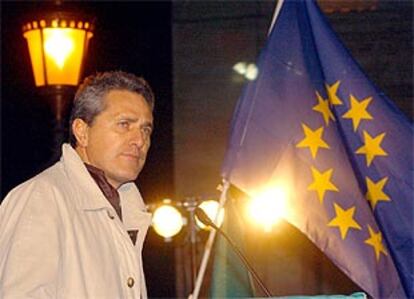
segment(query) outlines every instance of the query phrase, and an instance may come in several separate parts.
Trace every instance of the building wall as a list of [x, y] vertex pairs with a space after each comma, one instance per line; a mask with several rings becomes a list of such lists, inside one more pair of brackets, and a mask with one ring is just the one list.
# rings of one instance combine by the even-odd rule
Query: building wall
[[233, 73], [232, 66], [239, 61], [244, 60], [254, 61], [260, 48], [264, 43], [266, 32], [271, 20], [273, 5], [268, 2], [262, 3], [251, 1], [247, 2], [210, 2], [180, 2], [174, 3], [173, 12], [173, 51], [174, 137], [175, 183], [176, 196], [180, 198], [192, 195], [206, 195], [215, 194], [215, 188], [220, 182], [220, 165], [223, 158], [230, 121], [235, 104], [241, 92], [244, 83], [241, 77]]

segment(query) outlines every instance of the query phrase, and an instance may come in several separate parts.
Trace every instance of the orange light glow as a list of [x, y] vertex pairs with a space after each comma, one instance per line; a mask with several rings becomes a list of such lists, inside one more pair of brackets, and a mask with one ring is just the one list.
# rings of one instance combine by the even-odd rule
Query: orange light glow
[[[222, 225], [224, 218], [225, 213], [224, 208], [221, 208], [218, 217], [217, 215], [219, 208], [219, 204], [220, 203], [215, 200], [207, 200], [202, 202], [199, 206], [207, 215], [213, 222], [213, 223], [219, 227]], [[195, 217], [196, 223], [200, 228], [206, 230], [210, 230], [210, 228], [205, 226], [197, 217]], [[216, 222], [216, 218], [217, 216], [217, 220]]]
[[74, 51], [74, 41], [69, 35], [68, 30], [62, 29], [46, 29], [45, 32], [45, 38], [44, 45], [46, 55], [56, 64], [59, 69], [63, 69], [64, 65], [68, 58]]
[[282, 186], [275, 186], [261, 192], [256, 196], [252, 198], [248, 205], [247, 210], [248, 215], [251, 220], [256, 223], [263, 227], [266, 232], [270, 232], [273, 226], [279, 222], [285, 216], [286, 212], [286, 203], [289, 195], [286, 187]]
[[36, 86], [53, 85], [77, 85], [79, 81], [83, 58], [84, 58], [89, 40], [93, 36], [92, 32], [81, 29], [67, 27], [67, 21], [64, 20], [60, 22], [65, 28], [58, 27], [59, 22], [53, 19], [52, 27], [42, 19], [40, 22], [40, 28], [25, 31], [23, 35], [27, 40], [35, 81]]
[[183, 225], [184, 225], [182, 217], [179, 211], [174, 207], [167, 202], [162, 205], [155, 210], [153, 215], [152, 222], [153, 227], [156, 232], [163, 237], [168, 240], [172, 237], [179, 233]]

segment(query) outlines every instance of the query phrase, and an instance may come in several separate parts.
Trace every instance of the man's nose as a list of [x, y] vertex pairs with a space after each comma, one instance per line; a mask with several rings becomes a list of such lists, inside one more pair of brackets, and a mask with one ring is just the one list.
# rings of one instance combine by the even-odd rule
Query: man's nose
[[131, 137], [130, 142], [134, 145], [135, 145], [139, 148], [143, 147], [145, 145], [146, 141], [145, 135], [144, 134], [141, 129], [137, 128], [139, 129], [132, 130], [131, 135]]

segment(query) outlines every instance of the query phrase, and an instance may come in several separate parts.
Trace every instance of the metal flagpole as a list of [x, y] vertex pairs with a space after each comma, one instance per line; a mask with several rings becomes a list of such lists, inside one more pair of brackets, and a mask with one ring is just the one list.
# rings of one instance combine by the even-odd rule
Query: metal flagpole
[[268, 35], [269, 35], [273, 27], [278, 16], [281, 9], [282, 5], [284, 1], [285, 0], [281, 0], [277, 1], [277, 4], [273, 15], [271, 24], [268, 31]]
[[[212, 229], [210, 232], [209, 237], [206, 243], [203, 256], [198, 274], [194, 288], [193, 293], [189, 295], [188, 299], [197, 299], [199, 295], [200, 290], [204, 277], [207, 266], [216, 235], [216, 230]], [[220, 198], [218, 211], [225, 205], [227, 198], [227, 192], [230, 185], [228, 181], [223, 180], [223, 187]], [[216, 217], [213, 222], [217, 223], [219, 212], [217, 212]]]

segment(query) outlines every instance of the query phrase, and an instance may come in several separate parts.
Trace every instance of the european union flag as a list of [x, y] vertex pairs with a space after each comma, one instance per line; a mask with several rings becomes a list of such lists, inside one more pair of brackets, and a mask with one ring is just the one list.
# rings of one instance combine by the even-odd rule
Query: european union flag
[[222, 172], [224, 178], [252, 196], [262, 192], [271, 193], [280, 187], [288, 190], [286, 219], [302, 231], [345, 273], [356, 283], [374, 298], [398, 298], [414, 296], [413, 261], [413, 128], [411, 122], [367, 78], [335, 35], [314, 1], [295, 0], [283, 2], [265, 47], [258, 61], [259, 76], [247, 86], [239, 102], [233, 117], [231, 134]]

